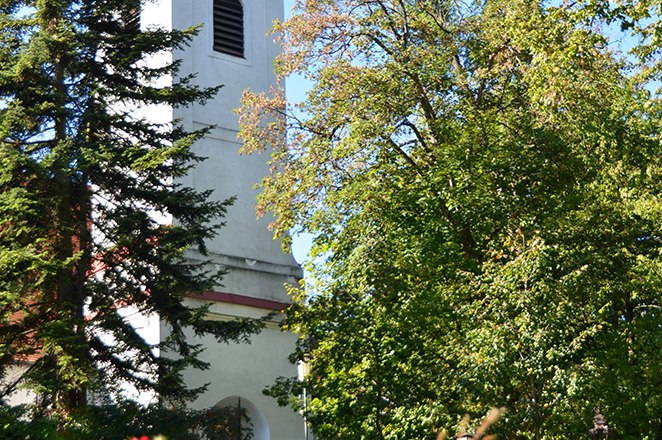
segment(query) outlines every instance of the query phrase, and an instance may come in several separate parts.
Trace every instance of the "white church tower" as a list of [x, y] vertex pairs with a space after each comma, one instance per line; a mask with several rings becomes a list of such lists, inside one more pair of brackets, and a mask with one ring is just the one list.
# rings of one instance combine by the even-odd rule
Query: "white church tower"
[[[204, 106], [198, 105], [169, 112], [167, 116], [180, 119], [185, 128], [191, 130], [214, 126], [210, 133], [195, 145], [196, 153], [208, 159], [197, 165], [183, 181], [185, 185], [201, 190], [214, 189], [213, 198], [220, 200], [236, 195], [236, 202], [229, 208], [225, 226], [215, 240], [208, 244], [209, 258], [218, 266], [228, 270], [222, 285], [188, 302], [204, 304], [211, 303], [211, 319], [232, 319], [236, 317], [261, 317], [274, 310], [280, 310], [289, 303], [283, 284], [296, 282], [303, 274], [291, 255], [282, 252], [280, 242], [273, 240], [264, 220], [256, 221], [254, 185], [267, 173], [266, 156], [243, 156], [238, 153], [241, 145], [237, 139], [238, 119], [232, 110], [239, 107], [242, 90], [265, 91], [274, 84], [273, 61], [279, 49], [268, 33], [274, 20], [283, 16], [283, 0], [160, 0], [145, 3], [141, 16], [142, 26], [158, 25], [167, 28], [180, 29], [202, 24], [199, 34], [188, 48], [172, 55], [183, 60], [181, 74], [196, 73], [196, 83], [204, 87], [224, 85], [216, 97]], [[259, 335], [253, 336], [251, 344], [219, 344], [211, 337], [200, 340], [208, 347], [201, 357], [213, 366], [207, 371], [192, 371], [186, 379], [191, 387], [209, 383], [208, 391], [193, 404], [200, 409], [215, 406], [239, 405], [246, 409], [253, 425], [254, 440], [294, 440], [306, 438], [303, 418], [290, 409], [277, 407], [275, 399], [262, 395], [263, 388], [274, 383], [278, 376], [295, 376], [297, 370], [286, 358], [294, 349], [295, 336], [280, 331], [277, 323], [272, 322]], [[193, 259], [202, 257], [192, 252], [188, 255]]]

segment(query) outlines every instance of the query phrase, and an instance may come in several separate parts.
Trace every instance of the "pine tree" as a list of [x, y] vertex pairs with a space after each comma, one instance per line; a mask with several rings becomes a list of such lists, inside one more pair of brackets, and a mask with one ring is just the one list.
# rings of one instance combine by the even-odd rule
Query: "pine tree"
[[[181, 303], [184, 295], [217, 286], [222, 274], [184, 260], [184, 250], [193, 247], [205, 253], [205, 240], [213, 237], [231, 200], [212, 203], [207, 192], [197, 192], [177, 182], [199, 160], [190, 147], [205, 131], [187, 132], [175, 122], [158, 124], [141, 117], [137, 109], [161, 112], [198, 102], [203, 103], [219, 90], [195, 87], [191, 77], [178, 77], [178, 61], [157, 64], [147, 61], [157, 54], [185, 48], [196, 30], [141, 29], [137, 22], [140, 0], [2, 0], [0, 6], [0, 375], [18, 361], [33, 361], [18, 381], [4, 381], [3, 398], [20, 385], [27, 385], [41, 396], [41, 404], [65, 416], [86, 405], [87, 392], [114, 393], [121, 382], [131, 384], [141, 391], [154, 390], [162, 399], [186, 400], [202, 390], [188, 390], [181, 375], [183, 369], [207, 367], [196, 358], [202, 347], [186, 341], [185, 332], [213, 334], [221, 341], [244, 340], [262, 324], [254, 321], [212, 322], [205, 320], [205, 309], [193, 309]], [[171, 329], [168, 338], [156, 346], [147, 344], [121, 311], [128, 308], [144, 315], [157, 315]], [[172, 216], [172, 225], [156, 220], [161, 216]]]

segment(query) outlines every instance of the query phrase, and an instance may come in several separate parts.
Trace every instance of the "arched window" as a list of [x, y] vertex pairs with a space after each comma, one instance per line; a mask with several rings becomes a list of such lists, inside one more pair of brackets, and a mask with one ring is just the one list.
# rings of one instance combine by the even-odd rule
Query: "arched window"
[[213, 47], [215, 51], [239, 57], [244, 57], [244, 20], [243, 7], [240, 0], [214, 0], [213, 5], [213, 32], [214, 36]]
[[[235, 408], [241, 411], [246, 417], [246, 426], [252, 434], [250, 438], [254, 440], [270, 440], [270, 430], [266, 418], [256, 405], [246, 398], [234, 395], [234, 396], [227, 397], [215, 405], [216, 407], [223, 408]], [[242, 438], [242, 420], [238, 418], [239, 426], [237, 430], [240, 433], [238, 438]]]

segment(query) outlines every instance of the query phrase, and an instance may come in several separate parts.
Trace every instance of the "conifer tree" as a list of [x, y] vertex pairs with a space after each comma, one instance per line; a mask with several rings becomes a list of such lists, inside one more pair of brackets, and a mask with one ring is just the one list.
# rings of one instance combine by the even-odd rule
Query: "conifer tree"
[[[186, 400], [202, 390], [188, 390], [181, 375], [184, 368], [206, 368], [196, 357], [202, 347], [186, 341], [185, 332], [213, 334], [221, 341], [243, 340], [262, 325], [256, 321], [212, 322], [205, 320], [205, 309], [193, 309], [182, 304], [184, 295], [217, 286], [222, 274], [184, 260], [184, 250], [194, 247], [205, 253], [205, 240], [213, 237], [230, 201], [210, 202], [208, 192], [199, 193], [177, 182], [199, 160], [190, 147], [205, 131], [187, 132], [175, 122], [156, 124], [141, 116], [137, 109], [171, 112], [173, 108], [204, 102], [219, 90], [195, 87], [191, 77], [177, 77], [179, 62], [147, 62], [154, 55], [184, 48], [196, 30], [140, 29], [138, 18], [140, 0], [4, 0], [0, 2], [0, 373], [4, 375], [17, 361], [32, 361], [16, 381], [3, 380], [2, 398], [24, 385], [39, 393], [41, 404], [65, 416], [85, 405], [88, 392], [115, 393], [119, 384], [128, 383], [140, 391], [154, 391], [165, 400]], [[148, 344], [128, 321], [123, 309], [146, 315], [157, 315], [171, 329], [168, 338], [156, 346]], [[170, 215], [172, 222], [156, 221]]]

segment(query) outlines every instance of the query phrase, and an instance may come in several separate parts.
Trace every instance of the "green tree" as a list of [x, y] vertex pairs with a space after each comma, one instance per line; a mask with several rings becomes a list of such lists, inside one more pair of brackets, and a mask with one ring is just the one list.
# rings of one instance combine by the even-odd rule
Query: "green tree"
[[[131, 384], [139, 391], [154, 391], [165, 402], [184, 402], [202, 390], [186, 388], [182, 376], [183, 369], [208, 367], [196, 357], [203, 347], [187, 342], [186, 332], [215, 335], [219, 341], [244, 340], [262, 324], [254, 321], [212, 322], [205, 319], [206, 310], [187, 307], [182, 302], [184, 295], [216, 286], [222, 274], [184, 260], [184, 250], [194, 247], [205, 253], [205, 240], [213, 237], [231, 200], [219, 203], [208, 200], [209, 192], [200, 193], [177, 182], [199, 159], [189, 147], [206, 132], [187, 132], [175, 122], [157, 123], [143, 117], [145, 109], [157, 114], [211, 98], [219, 88], [201, 89], [191, 83], [191, 77], [178, 77], [179, 62], [158, 62], [160, 53], [184, 48], [196, 30], [141, 29], [137, 22], [140, 0], [3, 0], [0, 4], [0, 370], [3, 375], [19, 361], [36, 359], [17, 381], [3, 380], [2, 398], [23, 385], [38, 393], [40, 406], [66, 418], [85, 407], [88, 391], [101, 395], [119, 393], [123, 384]], [[147, 343], [121, 311], [127, 308], [147, 316], [159, 316], [169, 329], [168, 337], [155, 346]], [[173, 224], [155, 220], [160, 216], [172, 216]]]
[[272, 147], [272, 173], [262, 181], [261, 212], [275, 212], [274, 229], [278, 235], [292, 229], [316, 236], [305, 290], [293, 292], [299, 303], [288, 311], [286, 327], [302, 334], [293, 360], [309, 363], [310, 373], [304, 381], [284, 377], [267, 392], [305, 412], [319, 438], [409, 439], [434, 437], [436, 432], [457, 423], [465, 412], [478, 419], [491, 407], [506, 407], [507, 415], [493, 428], [506, 438], [559, 439], [585, 436], [598, 405], [622, 438], [659, 438], [662, 434], [661, 347], [662, 236], [660, 98], [644, 86], [655, 77], [659, 39], [654, 2], [642, 4], [637, 29], [651, 37], [635, 48], [643, 57], [630, 62], [614, 52], [610, 32], [638, 6], [623, 7], [619, 16], [607, 2], [554, 3], [492, 0], [484, 2], [354, 0], [298, 2], [293, 17], [275, 28], [283, 37], [284, 52], [276, 66], [281, 77], [301, 73], [314, 84], [303, 103], [290, 106], [279, 89], [270, 96], [247, 93], [241, 113], [242, 133], [248, 154]]
[[30, 406], [0, 406], [0, 433], [5, 440], [50, 439], [84, 440], [91, 438], [102, 440], [125, 440], [146, 437], [150, 439], [177, 440], [198, 440], [202, 438], [209, 440], [249, 440], [253, 438], [250, 421], [244, 409], [233, 407], [216, 407], [204, 410], [181, 409], [156, 405], [141, 405], [128, 401], [122, 401], [101, 405], [92, 405], [77, 413], [75, 419], [71, 419], [62, 427], [62, 421], [55, 414], [48, 414], [33, 418]]

